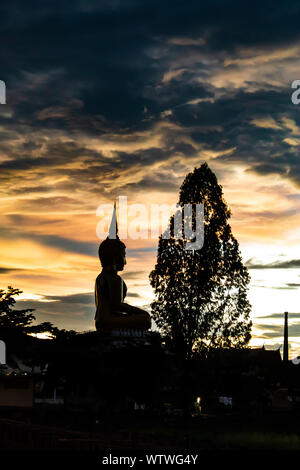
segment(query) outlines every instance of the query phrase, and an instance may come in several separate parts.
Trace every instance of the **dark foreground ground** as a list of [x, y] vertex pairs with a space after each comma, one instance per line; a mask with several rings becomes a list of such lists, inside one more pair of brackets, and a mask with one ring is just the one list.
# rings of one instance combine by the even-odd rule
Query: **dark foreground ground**
[[150, 450], [191, 450], [204, 451], [245, 450], [300, 451], [300, 411], [276, 412], [271, 412], [258, 415], [250, 414], [246, 415], [234, 414], [204, 415], [192, 418], [187, 418], [176, 416], [155, 417], [139, 412], [132, 414], [116, 415], [112, 418], [100, 419], [95, 419], [85, 413], [76, 412], [71, 414], [61, 410], [38, 409], [29, 414], [18, 412], [8, 414], [2, 411], [0, 421], [0, 450], [26, 450], [47, 451], [51, 450], [92, 451], [102, 451], [108, 449], [117, 451], [134, 450], [146, 451]]
[[[246, 466], [255, 466], [264, 459], [270, 465], [275, 464], [285, 467], [287, 462], [300, 458], [300, 414], [295, 412], [279, 412], [270, 414], [241, 416], [232, 414], [214, 415], [205, 415], [188, 419], [181, 417], [152, 417], [142, 414], [120, 415], [111, 420], [92, 420], [89, 416], [78, 413], [70, 415], [54, 410], [50, 413], [41, 410], [33, 416], [15, 415], [11, 417], [4, 416], [0, 417], [0, 468], [45, 468], [61, 469], [68, 468], [80, 468], [84, 470], [104, 468], [149, 468], [149, 458], [155, 458], [155, 463], [150, 463], [150, 467], [175, 466], [204, 469], [209, 468], [223, 468], [224, 464], [229, 464], [231, 468], [242, 468]], [[165, 458], [178, 459], [172, 463], [163, 461]]]

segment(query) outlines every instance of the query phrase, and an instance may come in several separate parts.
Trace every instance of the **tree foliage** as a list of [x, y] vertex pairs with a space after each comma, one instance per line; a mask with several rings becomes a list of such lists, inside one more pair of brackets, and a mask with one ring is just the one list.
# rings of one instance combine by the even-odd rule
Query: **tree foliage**
[[7, 331], [14, 330], [20, 332], [25, 332], [27, 329], [35, 319], [35, 316], [31, 313], [35, 310], [31, 309], [15, 309], [13, 308], [16, 302], [15, 297], [21, 294], [23, 292], [21, 290], [8, 286], [7, 290], [0, 289], [0, 325], [1, 331]]
[[[234, 237], [229, 224], [230, 212], [223, 197], [222, 188], [218, 183], [216, 176], [206, 163], [187, 175], [180, 189], [179, 204], [182, 208], [188, 203], [193, 204], [193, 211], [195, 215], [195, 204], [204, 204], [204, 246], [198, 250], [185, 250], [188, 241], [184, 236], [180, 239], [175, 239], [173, 226], [174, 216], [170, 220], [170, 229], [171, 237], [167, 239], [160, 237], [158, 246], [157, 263], [150, 275], [151, 284], [157, 296], [152, 304], [152, 317], [162, 332], [170, 337], [177, 350], [183, 352], [187, 358], [197, 351], [204, 352], [210, 348], [223, 347], [243, 347], [247, 345], [251, 337], [250, 305], [246, 295], [250, 278], [247, 270], [242, 261], [238, 243]], [[193, 229], [195, 229], [195, 217], [193, 217]]]
[[34, 325], [32, 324], [36, 318], [32, 313], [35, 309], [15, 309], [16, 299], [14, 298], [23, 292], [19, 289], [10, 286], [5, 290], [0, 288], [0, 330], [1, 336], [29, 334], [45, 333], [49, 333], [54, 337], [61, 339], [65, 339], [76, 334], [76, 332], [72, 330], [68, 331], [63, 329], [61, 330], [49, 322], [45, 322]]

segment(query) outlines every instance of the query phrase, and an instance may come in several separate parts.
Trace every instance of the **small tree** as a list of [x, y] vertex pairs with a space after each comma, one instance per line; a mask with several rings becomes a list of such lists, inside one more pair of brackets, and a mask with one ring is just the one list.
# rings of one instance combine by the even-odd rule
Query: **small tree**
[[206, 352], [209, 348], [222, 347], [243, 347], [247, 345], [251, 337], [250, 305], [247, 299], [248, 284], [250, 280], [248, 272], [242, 261], [238, 243], [233, 235], [229, 224], [230, 212], [223, 198], [222, 188], [218, 183], [216, 177], [205, 162], [200, 168], [195, 168], [193, 172], [187, 175], [180, 189], [179, 204], [183, 208], [185, 204], [204, 204], [204, 247], [198, 250], [186, 250], [187, 238], [178, 239], [174, 237], [173, 216], [170, 220], [170, 230], [171, 236], [168, 240], [160, 237], [158, 246], [157, 263], [150, 275], [151, 284], [157, 297], [152, 304], [152, 317], [162, 332], [170, 337], [177, 350], [189, 358], [195, 351]]
[[27, 332], [28, 328], [31, 324], [35, 318], [32, 313], [35, 309], [13, 309], [14, 304], [15, 306], [16, 301], [14, 297], [22, 293], [22, 291], [18, 289], [8, 286], [6, 291], [2, 289], [0, 291], [0, 331], [9, 333], [13, 331], [23, 333]]
[[35, 309], [15, 309], [13, 308], [16, 302], [15, 297], [23, 293], [19, 289], [8, 286], [7, 290], [0, 289], [0, 331], [1, 335], [15, 335], [26, 334], [49, 333], [53, 336], [60, 339], [66, 339], [76, 334], [76, 332], [72, 330], [61, 330], [49, 322], [44, 322], [33, 326], [32, 323], [35, 319], [35, 317], [32, 313]]

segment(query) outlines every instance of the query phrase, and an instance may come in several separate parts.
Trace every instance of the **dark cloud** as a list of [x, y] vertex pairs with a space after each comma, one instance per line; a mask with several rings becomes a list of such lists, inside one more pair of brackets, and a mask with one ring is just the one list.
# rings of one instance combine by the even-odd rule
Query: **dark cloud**
[[0, 267], [0, 274], [6, 274], [17, 271], [21, 271], [20, 269], [11, 267], [12, 268]]
[[[300, 286], [300, 284], [294, 283], [286, 283], [285, 285], [279, 286], [272, 286], [271, 288], [277, 290], [297, 290]], [[265, 285], [258, 284], [254, 284], [253, 287], [260, 288], [265, 288], [269, 289], [270, 287]]]
[[[283, 337], [284, 332], [283, 331], [283, 324], [282, 326], [280, 325], [258, 324], [255, 326], [258, 326], [262, 331], [263, 329], [261, 336], [266, 338], [270, 338], [272, 339], [278, 337]], [[299, 337], [300, 333], [300, 322], [299, 324], [295, 324], [289, 325], [289, 336], [292, 337]]]
[[[300, 125], [299, 111], [290, 102], [290, 89], [249, 79], [249, 89], [218, 89], [210, 82], [215, 73], [241, 71], [242, 65], [224, 64], [226, 58], [237, 59], [248, 57], [240, 48], [251, 47], [259, 53], [260, 49], [272, 53], [277, 47], [292, 46], [300, 37], [297, 18], [299, 11], [296, 2], [273, 3], [271, 10], [260, 2], [251, 2], [251, 8], [242, 7], [235, 1], [214, 1], [204, 5], [194, 0], [185, 5], [178, 0], [162, 4], [158, 2], [126, 2], [101, 2], [101, 7], [95, 2], [75, 2], [73, 9], [57, 3], [43, 2], [43, 6], [34, 6], [30, 1], [26, 9], [20, 1], [4, 2], [0, 23], [4, 42], [1, 54], [2, 69], [7, 75], [8, 100], [13, 110], [13, 120], [0, 116], [0, 123], [5, 124], [5, 133], [0, 147], [8, 152], [8, 158], [0, 164], [2, 181], [11, 176], [14, 171], [47, 170], [70, 177], [69, 187], [80, 188], [85, 184], [92, 190], [96, 191], [99, 176], [139, 165], [144, 168], [156, 161], [166, 161], [178, 151], [187, 159], [198, 152], [191, 143], [178, 142], [179, 129], [176, 134], [169, 129], [159, 147], [136, 152], [117, 152], [113, 160], [76, 142], [83, 135], [96, 137], [111, 135], [122, 138], [141, 130], [146, 131], [163, 118], [161, 112], [170, 111], [164, 120], [183, 127], [182, 137], [187, 135], [205, 149], [223, 151], [218, 160], [225, 164], [240, 162], [248, 164], [248, 170], [260, 174], [276, 174], [290, 179], [297, 185], [300, 181], [299, 159], [296, 152], [284, 139], [288, 132], [286, 128], [258, 128], [251, 123], [254, 118], [266, 116], [280, 117], [283, 113]], [[127, 189], [174, 190], [177, 182], [166, 182], [157, 174], [131, 184]], [[81, 160], [84, 155], [86, 164], [77, 169], [66, 168], [68, 163]], [[18, 150], [7, 147], [18, 135], [27, 136], [18, 142]], [[48, 186], [43, 189], [39, 185], [23, 192], [46, 192], [52, 189]], [[170, 70], [176, 73], [172, 79], [161, 81]], [[234, 147], [234, 151], [229, 156], [225, 151]], [[57, 139], [58, 131], [64, 139]]]
[[142, 297], [138, 294], [136, 293], [129, 293], [128, 292], [127, 297], [138, 298]]
[[[65, 218], [44, 218], [41, 216], [31, 215], [27, 214], [25, 215], [15, 213], [5, 214], [5, 219], [7, 224], [16, 226], [20, 226], [25, 227], [25, 226], [32, 227], [36, 224], [40, 226], [47, 226], [51, 225], [65, 222]], [[1, 233], [5, 234], [5, 231]]]
[[122, 274], [122, 276], [125, 280], [134, 279], [135, 279], [139, 277], [145, 276], [146, 273], [143, 271], [134, 271], [130, 272], [124, 272], [124, 274]]
[[134, 256], [139, 254], [142, 253], [156, 252], [157, 251], [157, 247], [155, 246], [149, 246], [151, 247], [146, 247], [134, 249], [126, 249], [126, 253], [131, 255]]
[[[257, 263], [253, 262], [252, 258], [245, 263], [248, 269], [291, 269], [300, 268], [300, 261], [299, 259], [284, 261], [278, 261], [266, 264]], [[292, 284], [286, 284], [291, 287], [295, 287], [298, 285]]]
[[36, 242], [49, 247], [56, 248], [60, 249], [64, 251], [69, 252], [85, 255], [92, 256], [94, 257], [97, 253], [99, 242], [95, 240], [95, 242], [81, 241], [69, 238], [56, 235], [51, 235], [29, 232], [28, 233], [20, 230], [2, 227], [0, 231], [0, 236], [10, 239], [18, 239], [22, 238], [23, 240], [36, 241]]
[[[272, 314], [265, 316], [261, 317], [257, 317], [257, 320], [272, 319], [270, 320], [278, 319], [278, 318], [283, 320], [284, 318], [284, 317], [283, 313], [272, 313]], [[299, 319], [300, 321], [300, 313], [290, 313], [288, 314], [289, 318], [295, 319]]]
[[94, 293], [82, 293], [78, 294], [75, 294], [63, 296], [44, 296], [45, 300], [67, 303], [68, 304], [72, 304], [74, 303], [82, 305], [82, 304], [86, 305], [94, 305]]
[[93, 293], [84, 293], [80, 294], [61, 296], [46, 296], [46, 300], [51, 300], [46, 302], [35, 300], [17, 301], [16, 308], [30, 308], [35, 310], [34, 315], [36, 319], [35, 323], [40, 323], [45, 321], [49, 321], [59, 328], [74, 329], [80, 331], [94, 328], [94, 323], [95, 307]]
[[93, 243], [89, 242], [78, 241], [73, 239], [63, 237], [54, 235], [45, 235], [31, 234], [30, 238], [43, 244], [47, 246], [62, 249], [63, 251], [72, 252], [85, 255], [94, 256], [97, 254], [98, 246], [98, 242]]
[[277, 286], [272, 287], [272, 289], [279, 290], [294, 290], [298, 289], [294, 287], [290, 287], [287, 285], [285, 286], [281, 286], [277, 287]]

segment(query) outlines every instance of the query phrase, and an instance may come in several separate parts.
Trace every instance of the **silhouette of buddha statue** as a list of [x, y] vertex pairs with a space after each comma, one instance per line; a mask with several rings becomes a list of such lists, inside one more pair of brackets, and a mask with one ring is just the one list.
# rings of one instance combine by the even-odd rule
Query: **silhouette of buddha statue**
[[117, 329], [146, 330], [151, 327], [151, 322], [150, 315], [144, 310], [140, 308], [132, 306], [124, 302], [127, 291], [126, 285], [122, 278], [118, 275], [118, 271], [122, 271], [126, 263], [126, 246], [119, 238], [117, 232], [116, 209], [115, 207], [109, 232], [109, 236], [99, 245], [99, 256], [102, 267], [102, 271], [96, 279], [95, 288], [95, 297], [96, 307], [95, 324], [97, 331], [107, 332]]

